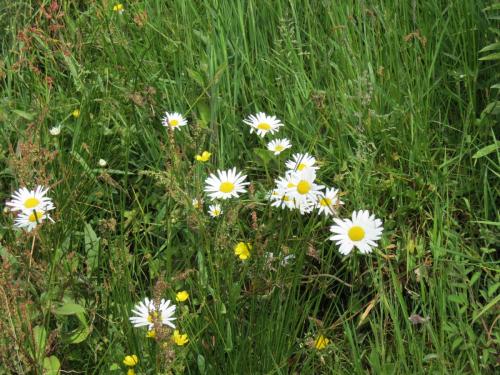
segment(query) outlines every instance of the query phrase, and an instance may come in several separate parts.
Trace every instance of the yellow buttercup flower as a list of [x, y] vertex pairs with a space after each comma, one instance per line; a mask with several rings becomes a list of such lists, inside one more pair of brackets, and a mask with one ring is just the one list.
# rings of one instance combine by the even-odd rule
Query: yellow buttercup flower
[[323, 335], [319, 335], [315, 341], [315, 343], [314, 345], [316, 349], [321, 350], [322, 350], [327, 347], [327, 346], [330, 342], [330, 340], [324, 336]]
[[128, 366], [129, 367], [134, 367], [138, 362], [139, 361], [137, 355], [133, 354], [135, 355], [129, 355], [125, 356], [124, 360], [123, 361], [124, 365]]
[[181, 291], [176, 294], [176, 301], [181, 302], [182, 302], [186, 301], [189, 297], [189, 293], [186, 291]]
[[119, 3], [115, 5], [114, 4], [113, 11], [120, 12], [120, 13], [123, 12], [124, 8], [123, 4]]
[[129, 368], [127, 372], [127, 375], [134, 375], [136, 374], [134, 369], [133, 368]]
[[189, 342], [188, 335], [186, 334], [179, 334], [181, 333], [177, 330], [174, 330], [173, 334], [172, 339], [176, 345], [181, 346], [182, 346], [188, 343]]
[[148, 338], [152, 338], [153, 340], [156, 336], [155, 330], [153, 329], [148, 331], [147, 330], [146, 337]]
[[250, 256], [250, 250], [252, 249], [252, 245], [249, 243], [240, 242], [235, 246], [234, 251], [235, 255], [239, 256], [240, 260], [245, 260], [249, 258]]
[[78, 118], [80, 115], [80, 110], [78, 109], [76, 109], [71, 113], [74, 118]]
[[201, 155], [199, 155], [199, 154], [195, 156], [195, 159], [198, 161], [204, 162], [208, 161], [211, 156], [211, 153], [207, 151], [203, 151]]

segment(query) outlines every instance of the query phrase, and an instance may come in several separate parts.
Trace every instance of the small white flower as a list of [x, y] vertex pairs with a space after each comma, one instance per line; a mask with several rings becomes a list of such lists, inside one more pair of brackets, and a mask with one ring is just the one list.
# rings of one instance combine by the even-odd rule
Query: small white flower
[[268, 196], [268, 198], [271, 202], [271, 206], [280, 208], [284, 209], [285, 208], [291, 209], [295, 208], [295, 205], [293, 201], [290, 197], [291, 196], [287, 195], [285, 190], [283, 189], [278, 189], [280, 188], [273, 190]]
[[238, 197], [240, 193], [246, 192], [245, 186], [249, 184], [249, 182], [244, 182], [246, 175], [242, 175], [241, 172], [236, 173], [236, 168], [225, 171], [218, 170], [216, 175], [212, 173], [205, 181], [206, 185], [204, 189], [212, 200], [217, 199], [227, 199], [233, 197]]
[[289, 140], [285, 138], [281, 139], [277, 139], [269, 142], [267, 145], [268, 150], [274, 152], [274, 155], [278, 155], [283, 151], [286, 149], [291, 148], [292, 146]]
[[219, 216], [223, 213], [221, 206], [219, 204], [215, 204], [209, 206], [208, 212], [211, 217], [215, 218]]
[[34, 229], [46, 219], [50, 218], [44, 211], [38, 210], [34, 210], [30, 213], [26, 212], [21, 212], [16, 218], [14, 224], [17, 227], [24, 229], [28, 232], [30, 232]]
[[278, 131], [279, 127], [283, 126], [280, 120], [275, 117], [277, 116], [269, 116], [262, 112], [260, 112], [255, 115], [250, 115], [247, 119], [243, 120], [244, 123], [250, 126], [250, 133], [256, 132], [260, 137], [264, 137], [268, 132], [272, 134]]
[[176, 305], [170, 305], [171, 301], [169, 300], [161, 299], [159, 306], [155, 306], [155, 302], [146, 297], [142, 303], [142, 301], [135, 305], [132, 311], [132, 313], [136, 315], [129, 318], [134, 327], [148, 326], [148, 330], [153, 330], [155, 321], [163, 325], [166, 325], [175, 329], [175, 325], [171, 322], [176, 319], [173, 315], [174, 315], [176, 309]]
[[187, 125], [187, 120], [180, 114], [176, 112], [172, 113], [166, 112], [163, 118], [162, 119], [162, 125], [166, 127], [169, 127], [173, 129], [180, 129], [180, 127]]
[[103, 159], [99, 159], [98, 164], [99, 166], [104, 168], [105, 167], [107, 166], [107, 161]]
[[58, 136], [61, 132], [61, 126], [59, 125], [57, 126], [55, 126], [49, 129], [49, 133], [53, 136]]
[[290, 263], [294, 261], [296, 257], [294, 254], [291, 254], [284, 256], [279, 265], [286, 266]]
[[319, 209], [318, 213], [327, 216], [332, 215], [336, 215], [336, 211], [337, 207], [344, 204], [338, 197], [339, 190], [332, 188], [327, 188], [325, 192], [317, 196], [317, 202], [315, 207]]
[[376, 242], [381, 238], [383, 230], [381, 219], [376, 219], [374, 215], [370, 215], [369, 211], [361, 210], [352, 212], [352, 219], [341, 219], [335, 218], [334, 220], [336, 224], [330, 227], [330, 231], [335, 234], [329, 237], [330, 240], [335, 241], [336, 245], [340, 245], [339, 252], [344, 255], [348, 255], [352, 251], [354, 247], [358, 248], [363, 255], [371, 252], [373, 247], [377, 246]]
[[48, 188], [45, 189], [43, 186], [38, 185], [35, 190], [29, 190], [24, 187], [19, 189], [11, 195], [13, 200], [6, 202], [6, 206], [10, 207], [10, 211], [21, 211], [30, 214], [34, 211], [47, 211], [51, 210], [55, 208], [52, 202], [51, 198], [45, 196], [48, 190]]
[[314, 164], [316, 163], [316, 159], [307, 153], [303, 154], [297, 153], [292, 156], [292, 160], [288, 160], [286, 163], [286, 166], [289, 170], [294, 171], [302, 171], [307, 168], [311, 168], [315, 170], [319, 168]]
[[192, 201], [192, 206], [196, 209], [200, 209], [202, 206], [203, 202], [200, 200], [196, 198], [195, 197]]
[[287, 173], [284, 177], [280, 177], [275, 180], [276, 188], [269, 193], [268, 198], [271, 202], [271, 206], [280, 208], [284, 209], [285, 208], [291, 209], [295, 208], [294, 202], [289, 194], [287, 194], [287, 189], [295, 185], [291, 182], [291, 174]]

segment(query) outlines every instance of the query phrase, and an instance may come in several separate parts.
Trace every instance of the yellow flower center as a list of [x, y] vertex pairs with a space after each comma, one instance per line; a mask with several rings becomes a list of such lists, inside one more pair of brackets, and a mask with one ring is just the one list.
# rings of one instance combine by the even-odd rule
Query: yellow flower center
[[33, 223], [41, 220], [43, 216], [44, 212], [42, 211], [34, 211], [28, 218], [29, 221]]
[[175, 119], [171, 119], [169, 122], [169, 124], [171, 127], [175, 127], [179, 125], [179, 120]]
[[276, 145], [275, 147], [275, 151], [280, 152], [284, 150], [284, 146], [282, 145]]
[[331, 206], [332, 203], [331, 199], [327, 198], [322, 198], [319, 202], [320, 206]]
[[158, 312], [154, 311], [152, 313], [148, 315], [147, 320], [149, 323], [153, 323], [155, 318], [156, 319], [157, 319], [159, 315], [158, 316]]
[[40, 202], [37, 198], [33, 197], [31, 197], [25, 200], [24, 205], [27, 209], [30, 209], [36, 207]]
[[221, 184], [219, 190], [224, 193], [229, 193], [233, 191], [234, 189], [234, 184], [230, 182], [224, 182], [222, 183]]
[[257, 127], [258, 129], [267, 131], [271, 129], [271, 125], [265, 122], [262, 122], [257, 125]]
[[213, 213], [214, 216], [219, 216], [221, 212], [219, 211], [221, 210], [214, 210]]
[[304, 180], [301, 180], [297, 185], [297, 189], [298, 193], [302, 194], [302, 195], [306, 194], [310, 191], [311, 187], [311, 185], [308, 181]]
[[365, 231], [362, 227], [358, 226], [354, 226], [349, 229], [348, 234], [349, 238], [353, 241], [358, 241], [362, 240], [365, 236]]
[[303, 169], [307, 167], [307, 165], [303, 163], [301, 163], [297, 166], [297, 170], [300, 171], [304, 170]]

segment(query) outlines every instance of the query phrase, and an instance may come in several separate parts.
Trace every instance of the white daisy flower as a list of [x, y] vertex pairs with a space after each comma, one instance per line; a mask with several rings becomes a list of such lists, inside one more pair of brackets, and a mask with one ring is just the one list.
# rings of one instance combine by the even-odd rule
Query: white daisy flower
[[34, 229], [46, 219], [50, 218], [44, 211], [38, 210], [32, 210], [32, 213], [26, 212], [21, 212], [16, 218], [14, 224], [16, 227], [24, 229], [28, 232], [30, 232]]
[[175, 329], [175, 325], [171, 322], [176, 319], [173, 315], [174, 315], [176, 309], [176, 305], [170, 305], [171, 301], [169, 300], [161, 299], [159, 306], [155, 306], [155, 302], [146, 297], [142, 303], [142, 301], [135, 305], [132, 311], [132, 313], [136, 315], [129, 318], [134, 327], [138, 327], [147, 326], [150, 331], [154, 328], [155, 321], [163, 325], [166, 325]]
[[271, 202], [271, 206], [280, 208], [284, 209], [285, 208], [291, 209], [295, 208], [295, 205], [292, 199], [287, 195], [285, 190], [283, 189], [274, 189], [268, 196], [268, 198]]
[[293, 200], [289, 194], [287, 194], [287, 189], [295, 186], [291, 181], [291, 174], [286, 174], [285, 177], [280, 177], [275, 180], [276, 188], [269, 193], [268, 198], [271, 202], [271, 206], [280, 208], [284, 209], [285, 208], [292, 209], [296, 208]]
[[307, 168], [311, 168], [315, 170], [319, 168], [314, 164], [316, 163], [316, 159], [307, 153], [303, 154], [299, 153], [297, 153], [292, 156], [292, 160], [287, 160], [286, 165], [287, 169], [293, 171], [302, 171]]
[[250, 115], [247, 119], [243, 120], [244, 123], [250, 126], [250, 133], [256, 132], [260, 137], [264, 137], [268, 132], [272, 134], [278, 131], [279, 127], [283, 126], [280, 120], [274, 116], [267, 116], [264, 112], [260, 112], [255, 115]]
[[319, 209], [318, 214], [324, 214], [325, 216], [334, 215], [336, 214], [336, 211], [339, 205], [343, 205], [345, 203], [340, 200], [338, 196], [339, 190], [334, 188], [327, 188], [325, 192], [317, 196], [317, 200], [316, 207]]
[[205, 181], [206, 185], [204, 189], [208, 194], [212, 200], [217, 199], [227, 199], [233, 197], [238, 197], [240, 193], [246, 192], [244, 186], [249, 184], [249, 182], [244, 182], [247, 176], [240, 173], [241, 172], [236, 173], [236, 168], [225, 171], [218, 170], [216, 175], [212, 173]]
[[344, 255], [348, 255], [353, 249], [355, 247], [359, 249], [361, 253], [366, 254], [371, 252], [373, 247], [377, 246], [376, 241], [380, 239], [383, 231], [382, 222], [380, 219], [376, 219], [374, 215], [370, 215], [369, 211], [365, 210], [361, 210], [352, 212], [352, 220], [348, 219], [341, 219], [335, 218], [334, 220], [336, 224], [330, 227], [330, 231], [335, 234], [329, 237], [329, 239], [336, 242], [339, 246], [339, 252]]
[[215, 218], [219, 216], [223, 213], [221, 206], [219, 204], [215, 204], [209, 206], [208, 212], [211, 217]]
[[60, 126], [55, 126], [49, 129], [49, 133], [53, 136], [58, 136], [61, 132], [61, 126], [59, 125]]
[[178, 129], [183, 126], [187, 125], [187, 120], [180, 114], [176, 112], [172, 113], [166, 112], [163, 118], [162, 119], [162, 125], [166, 127], [169, 127], [173, 129]]
[[29, 190], [25, 187], [21, 188], [12, 194], [12, 200], [5, 203], [9, 206], [11, 211], [22, 211], [26, 213], [30, 214], [34, 211], [47, 211], [51, 210], [55, 208], [52, 202], [51, 198], [45, 196], [49, 188], [43, 188], [45, 187], [38, 185], [35, 190]]
[[286, 149], [291, 148], [292, 146], [289, 140], [285, 138], [281, 139], [278, 139], [270, 141], [267, 145], [268, 150], [274, 152], [274, 155], [278, 155], [283, 151]]
[[312, 203], [313, 207], [317, 201], [317, 197], [323, 193], [321, 191], [325, 186], [315, 184], [316, 174], [314, 169], [310, 168], [306, 168], [299, 172], [293, 172], [289, 174], [290, 181], [286, 191], [298, 206], [303, 205], [311, 206]]

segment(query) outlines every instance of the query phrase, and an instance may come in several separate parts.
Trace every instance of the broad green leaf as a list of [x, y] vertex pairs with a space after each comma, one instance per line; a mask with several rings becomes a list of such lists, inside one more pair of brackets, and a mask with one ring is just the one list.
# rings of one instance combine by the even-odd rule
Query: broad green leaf
[[90, 273], [98, 267], [99, 255], [99, 239], [94, 231], [91, 226], [87, 223], [85, 223], [84, 231], [85, 247], [87, 259], [87, 265]]
[[71, 332], [70, 333], [67, 341], [72, 344], [77, 344], [84, 341], [89, 335], [90, 333], [90, 328], [88, 327], [81, 327]]
[[190, 78], [196, 82], [202, 88], [206, 87], [205, 86], [204, 80], [202, 75], [199, 73], [191, 69], [187, 68], [186, 69]]
[[500, 142], [496, 142], [496, 143], [486, 146], [477, 151], [472, 157], [473, 159], [477, 159], [485, 156], [495, 151], [500, 148]]
[[233, 347], [233, 344], [232, 329], [230, 320], [226, 320], [226, 332], [225, 351], [228, 352], [232, 351]]
[[201, 375], [206, 373], [206, 369], [205, 360], [204, 356], [200, 354], [198, 354], [197, 359], [197, 363], [198, 369]]
[[486, 61], [495, 60], [499, 60], [500, 58], [500, 52], [496, 53], [490, 54], [489, 55], [479, 58], [480, 61]]
[[449, 301], [452, 302], [460, 304], [467, 304], [467, 299], [465, 295], [463, 294], [460, 294], [456, 295], [449, 295], [448, 298]]
[[84, 307], [76, 303], [70, 302], [66, 302], [55, 310], [54, 313], [58, 315], [74, 315], [80, 313], [84, 313], [85, 311]]
[[41, 356], [45, 351], [46, 344], [47, 338], [47, 334], [46, 329], [42, 326], [35, 326], [33, 329], [33, 335], [35, 347], [35, 352], [34, 354], [37, 359], [41, 360]]
[[20, 110], [14, 109], [11, 111], [20, 117], [21, 117], [29, 121], [31, 121], [34, 119], [35, 115], [35, 114]]
[[43, 362], [44, 374], [45, 375], [56, 375], [60, 373], [60, 362], [56, 356], [52, 355], [52, 356], [44, 358]]
[[480, 50], [479, 53], [481, 53], [493, 50], [498, 49], [500, 50], [500, 42], [498, 42], [489, 45]]
[[210, 122], [211, 118], [210, 108], [206, 102], [202, 101], [201, 101], [197, 104], [198, 114], [199, 112], [200, 125], [205, 128], [207, 127]]
[[497, 305], [500, 301], [500, 295], [497, 295], [496, 298], [495, 298], [486, 305], [482, 310], [478, 312], [473, 314], [474, 318], [473, 317], [472, 323], [473, 323], [478, 319], [485, 313], [490, 309]]
[[253, 148], [254, 153], [258, 156], [264, 166], [267, 166], [271, 160], [272, 159], [272, 155], [271, 151], [264, 149], [259, 148], [255, 148], [254, 150]]

